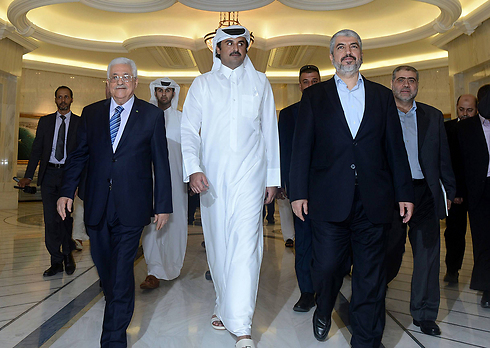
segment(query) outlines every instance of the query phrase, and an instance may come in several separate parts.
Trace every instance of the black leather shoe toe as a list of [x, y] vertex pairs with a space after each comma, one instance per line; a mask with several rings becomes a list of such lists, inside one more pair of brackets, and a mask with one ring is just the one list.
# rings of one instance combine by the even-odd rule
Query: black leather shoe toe
[[418, 321], [414, 319], [413, 324], [418, 327], [420, 327], [421, 331], [425, 334], [433, 336], [440, 335], [441, 331], [439, 327], [435, 322], [435, 321], [424, 320], [422, 321]]
[[55, 263], [57, 264], [52, 264], [48, 269], [44, 271], [43, 275], [44, 277], [48, 277], [56, 275], [58, 273], [63, 272], [63, 264], [61, 263]]
[[294, 305], [293, 310], [297, 312], [307, 312], [312, 308], [315, 306], [315, 302], [314, 295], [313, 293], [306, 293], [306, 292], [301, 294], [300, 298], [296, 304]]
[[314, 337], [319, 341], [324, 341], [327, 339], [329, 330], [330, 330], [331, 324], [331, 317], [322, 317], [318, 314], [316, 310], [315, 311], [313, 317], [313, 329]]
[[481, 306], [484, 308], [490, 308], [490, 291], [484, 291], [482, 297], [481, 302]]
[[76, 265], [74, 259], [72, 255], [72, 253], [71, 253], [67, 255], [64, 255], [64, 260], [65, 270], [67, 274], [68, 275], [69, 275], [73, 274], [76, 269]]

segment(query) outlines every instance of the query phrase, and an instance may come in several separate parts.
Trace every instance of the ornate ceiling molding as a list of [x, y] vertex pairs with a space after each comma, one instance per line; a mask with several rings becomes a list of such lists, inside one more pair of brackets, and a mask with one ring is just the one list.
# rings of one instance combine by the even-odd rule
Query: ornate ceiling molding
[[22, 36], [17, 33], [15, 29], [11, 24], [4, 21], [0, 18], [0, 39], [7, 38], [23, 47], [24, 49], [24, 54], [31, 52], [39, 47], [34, 40]]
[[189, 7], [201, 10], [221, 12], [222, 11], [243, 11], [255, 9], [265, 6], [273, 2], [275, 0], [180, 0], [179, 2]]
[[111, 12], [134, 13], [138, 13], [153, 12], [163, 10], [171, 6], [177, 2], [176, 0], [141, 0], [137, 1], [131, 0], [79, 0], [79, 2], [88, 6], [98, 9]]
[[433, 23], [434, 29], [439, 33], [443, 33], [451, 29], [460, 16], [461, 16], [462, 10], [461, 4], [459, 0], [417, 0], [417, 1], [435, 5], [441, 10], [441, 13], [437, 19]]
[[305, 10], [319, 11], [328, 10], [339, 10], [351, 8], [360, 6], [364, 5], [373, 1], [374, 0], [310, 0], [306, 1], [302, 0], [277, 0], [287, 6], [298, 9]]
[[206, 47], [204, 43], [198, 46], [196, 41], [203, 42], [203, 39], [195, 40], [193, 39], [174, 36], [164, 35], [151, 35], [145, 36], [136, 37], [125, 40], [121, 45], [128, 51], [134, 50], [140, 48], [154, 47], [163, 46], [167, 46], [174, 47], [191, 50], [192, 51], [204, 48]]

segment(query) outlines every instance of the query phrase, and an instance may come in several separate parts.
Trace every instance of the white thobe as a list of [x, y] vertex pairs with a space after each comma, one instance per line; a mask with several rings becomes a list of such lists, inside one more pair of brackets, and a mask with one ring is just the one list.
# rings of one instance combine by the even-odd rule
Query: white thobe
[[182, 168], [181, 137], [180, 135], [182, 114], [173, 108], [169, 108], [164, 111], [167, 142], [172, 185], [172, 194], [173, 212], [169, 217], [167, 224], [159, 231], [156, 230], [156, 224], [153, 222], [145, 227], [142, 236], [142, 244], [149, 275], [153, 275], [159, 279], [171, 280], [179, 276], [183, 263], [186, 249], [187, 239], [187, 186], [182, 180], [183, 173]]
[[220, 318], [227, 330], [238, 336], [251, 334], [251, 324], [255, 306], [263, 248], [263, 231], [262, 212], [266, 186], [280, 186], [279, 144], [276, 113], [271, 86], [264, 74], [246, 70], [243, 64], [234, 71], [224, 66], [195, 78], [190, 88], [184, 104], [182, 124], [182, 149], [184, 165], [184, 178], [187, 182], [191, 174], [202, 171], [208, 179], [209, 189], [200, 195], [202, 224], [208, 261], [216, 293], [215, 314]]

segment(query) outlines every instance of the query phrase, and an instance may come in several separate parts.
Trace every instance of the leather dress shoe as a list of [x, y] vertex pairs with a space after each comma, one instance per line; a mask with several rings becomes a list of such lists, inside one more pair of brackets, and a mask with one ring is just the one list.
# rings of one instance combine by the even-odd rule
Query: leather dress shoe
[[435, 321], [426, 320], [418, 321], [414, 319], [413, 324], [418, 327], [420, 327], [421, 331], [425, 334], [433, 336], [440, 335], [441, 331], [439, 327], [435, 322]]
[[327, 339], [329, 330], [330, 330], [331, 324], [331, 317], [323, 317], [319, 315], [318, 314], [316, 309], [313, 316], [313, 329], [314, 337], [319, 341], [324, 341]]
[[159, 287], [159, 281], [156, 277], [152, 275], [148, 275], [144, 281], [140, 284], [140, 288], [143, 289], [155, 289]]
[[44, 277], [48, 277], [56, 275], [58, 273], [63, 272], [63, 264], [61, 263], [55, 263], [57, 264], [52, 264], [48, 269], [44, 271], [43, 275]]
[[483, 293], [481, 301], [481, 306], [484, 308], [490, 308], [490, 291], [488, 290], [484, 291], [483, 292]]
[[444, 282], [448, 282], [450, 284], [456, 284], [458, 283], [459, 273], [458, 271], [454, 272], [447, 271], [447, 272], [444, 277]]
[[76, 269], [76, 266], [72, 253], [71, 253], [67, 255], [64, 255], [64, 262], [65, 270], [67, 275], [72, 275]]
[[296, 304], [294, 305], [293, 310], [297, 312], [307, 312], [316, 305], [315, 304], [314, 294], [305, 292], [301, 294], [300, 298]]

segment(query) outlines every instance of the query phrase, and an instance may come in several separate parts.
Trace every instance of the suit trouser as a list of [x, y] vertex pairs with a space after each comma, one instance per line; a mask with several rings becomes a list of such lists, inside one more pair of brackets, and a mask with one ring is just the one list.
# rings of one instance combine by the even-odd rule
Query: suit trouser
[[127, 347], [126, 330], [130, 323], [133, 314], [135, 297], [134, 272], [134, 261], [138, 248], [143, 226], [125, 226], [120, 224], [114, 204], [113, 195], [109, 193], [106, 211], [99, 224], [95, 226], [86, 226], [90, 241], [92, 258], [99, 274], [106, 300], [101, 341], [101, 348]]
[[73, 220], [68, 211], [65, 220], [62, 220], [57, 211], [57, 201], [59, 197], [63, 174], [63, 169], [47, 166], [43, 179], [41, 190], [45, 227], [45, 244], [47, 249], [51, 256], [51, 264], [63, 263], [64, 255], [70, 254], [75, 248], [72, 238], [72, 230]]
[[466, 199], [460, 204], [453, 203], [446, 219], [446, 229], [444, 234], [446, 245], [446, 256], [445, 261], [447, 268], [447, 272], [454, 273], [460, 270], [462, 266], [465, 250], [465, 240], [467, 225], [467, 220], [468, 204]]
[[490, 177], [487, 177], [483, 194], [476, 209], [468, 210], [473, 244], [473, 253], [474, 263], [470, 285], [470, 289], [477, 290], [486, 291], [490, 290]]
[[[434, 321], [437, 317], [440, 299], [439, 277], [440, 263], [440, 227], [430, 189], [424, 179], [423, 183], [414, 184], [415, 199], [413, 215], [408, 223], [409, 230], [408, 235], [412, 247], [413, 259], [413, 270], [411, 286], [411, 292], [410, 309], [412, 317], [417, 321], [428, 320]], [[387, 266], [388, 282], [395, 278], [401, 266], [407, 234], [407, 224], [403, 223], [399, 215], [399, 209], [395, 209], [393, 223], [388, 235]]]
[[321, 316], [330, 316], [343, 281], [351, 266], [351, 251], [353, 264], [352, 281], [352, 296], [349, 308], [351, 325], [353, 334], [350, 344], [354, 347], [380, 347], [385, 323], [385, 310], [386, 276], [384, 264], [385, 260], [387, 224], [373, 224], [368, 220], [356, 185], [355, 196], [351, 212], [347, 219], [342, 222], [330, 222], [311, 220], [312, 232], [312, 277], [314, 289], [317, 295], [317, 313]]
[[305, 221], [300, 220], [297, 216], [294, 215], [295, 241], [295, 270], [298, 283], [301, 293], [314, 293], [313, 283], [311, 277], [312, 249], [312, 230], [310, 218], [306, 215], [304, 215]]

